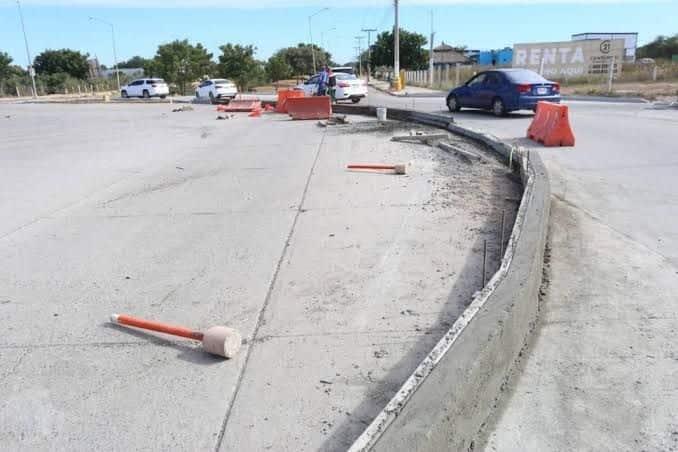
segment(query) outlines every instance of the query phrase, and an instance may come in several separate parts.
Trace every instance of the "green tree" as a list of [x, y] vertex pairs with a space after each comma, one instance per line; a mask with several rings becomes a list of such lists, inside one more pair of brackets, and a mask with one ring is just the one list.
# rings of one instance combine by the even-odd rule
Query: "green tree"
[[13, 74], [13, 67], [11, 64], [13, 60], [9, 55], [9, 54], [4, 52], [0, 52], [0, 81], [5, 81], [9, 79]]
[[118, 63], [118, 68], [144, 68], [150, 60], [139, 56], [134, 56], [129, 59]]
[[49, 75], [63, 73], [77, 79], [86, 79], [89, 72], [89, 66], [87, 61], [88, 55], [70, 49], [52, 50], [47, 49], [34, 58], [34, 66], [37, 74], [42, 75]]
[[678, 34], [670, 37], [660, 35], [651, 42], [637, 49], [637, 56], [640, 58], [656, 58], [671, 59], [672, 55], [678, 55]]
[[267, 76], [270, 80], [275, 82], [281, 80], [287, 79], [293, 75], [293, 71], [291, 66], [287, 62], [283, 56], [276, 54], [269, 58], [265, 68]]
[[316, 71], [320, 69], [323, 65], [334, 65], [331, 58], [331, 54], [317, 45], [312, 45], [303, 43], [299, 43], [296, 47], [292, 47], [284, 48], [276, 52], [273, 57], [279, 57], [285, 60], [292, 70], [292, 75], [307, 75], [313, 73], [313, 55], [312, 50], [315, 50]]
[[228, 43], [219, 47], [222, 53], [219, 57], [218, 70], [220, 76], [233, 80], [241, 91], [245, 91], [250, 87], [261, 81], [263, 73], [262, 66], [253, 56], [256, 51], [256, 47], [249, 45], [232, 44]]
[[209, 73], [213, 66], [211, 59], [212, 55], [199, 43], [194, 46], [189, 43], [188, 40], [176, 40], [172, 42], [160, 45], [157, 50], [155, 57], [144, 66], [145, 73], [149, 76], [160, 76], [170, 83], [177, 84], [180, 93], [185, 93], [187, 84], [197, 80], [201, 77]]
[[[424, 47], [427, 43], [426, 37], [420, 34], [400, 29], [400, 67], [405, 69], [414, 70], [426, 69], [428, 66], [428, 52]], [[379, 34], [372, 48], [372, 52], [371, 65], [373, 69], [378, 66], [382, 66], [393, 67], [393, 54], [394, 40], [393, 33], [387, 31]]]

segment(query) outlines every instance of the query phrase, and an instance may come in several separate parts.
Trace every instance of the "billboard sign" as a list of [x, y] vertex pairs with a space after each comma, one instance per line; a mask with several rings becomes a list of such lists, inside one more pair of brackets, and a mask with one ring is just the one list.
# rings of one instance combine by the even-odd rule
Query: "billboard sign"
[[614, 58], [614, 73], [620, 73], [624, 55], [624, 40], [616, 39], [614, 40], [586, 40], [544, 43], [514, 44], [513, 67], [527, 68], [541, 73], [546, 77], [562, 78], [584, 76], [592, 74], [607, 74]]

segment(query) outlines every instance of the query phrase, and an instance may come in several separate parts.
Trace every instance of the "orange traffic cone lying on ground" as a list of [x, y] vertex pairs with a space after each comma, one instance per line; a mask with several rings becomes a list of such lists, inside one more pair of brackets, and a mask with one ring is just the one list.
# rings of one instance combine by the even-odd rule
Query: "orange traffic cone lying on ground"
[[201, 341], [205, 351], [211, 354], [221, 356], [227, 358], [231, 358], [236, 355], [240, 348], [242, 339], [238, 331], [224, 326], [215, 326], [208, 329], [204, 332], [195, 331], [181, 326], [171, 325], [159, 322], [151, 321], [123, 314], [111, 314], [111, 322], [120, 325], [125, 325], [191, 339]]

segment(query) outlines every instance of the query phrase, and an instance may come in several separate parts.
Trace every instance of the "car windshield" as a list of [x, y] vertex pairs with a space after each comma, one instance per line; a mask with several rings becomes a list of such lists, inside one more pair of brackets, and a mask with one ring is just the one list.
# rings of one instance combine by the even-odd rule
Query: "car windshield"
[[214, 82], [216, 84], [222, 83], [223, 84], [231, 83], [230, 80], [224, 79], [213, 79], [212, 82]]
[[353, 74], [343, 73], [336, 73], [334, 75], [337, 80], [354, 80], [358, 78]]
[[149, 81], [153, 83], [159, 84], [161, 83], [165, 83], [164, 79], [150, 79]]
[[518, 71], [510, 71], [504, 72], [511, 82], [518, 83], [544, 83], [549, 81], [537, 73], [529, 70], [520, 70]]

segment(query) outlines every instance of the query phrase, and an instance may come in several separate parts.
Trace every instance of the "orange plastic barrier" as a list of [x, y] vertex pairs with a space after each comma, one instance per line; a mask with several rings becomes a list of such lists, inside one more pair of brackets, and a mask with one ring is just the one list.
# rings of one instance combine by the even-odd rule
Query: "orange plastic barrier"
[[286, 108], [292, 119], [327, 119], [332, 115], [331, 100], [330, 96], [314, 96], [312, 97], [290, 98], [286, 99]]
[[232, 100], [226, 105], [220, 105], [217, 107], [217, 111], [222, 112], [249, 112], [261, 109], [261, 101], [257, 100]]
[[568, 106], [544, 101], [540, 101], [537, 105], [537, 110], [532, 122], [527, 131], [527, 137], [546, 146], [575, 146], [575, 138], [570, 126], [569, 119], [569, 111]]
[[290, 89], [278, 90], [278, 98], [276, 106], [276, 111], [280, 113], [287, 113], [286, 103], [287, 99], [294, 98], [301, 98], [305, 96], [304, 91], [300, 90]]

